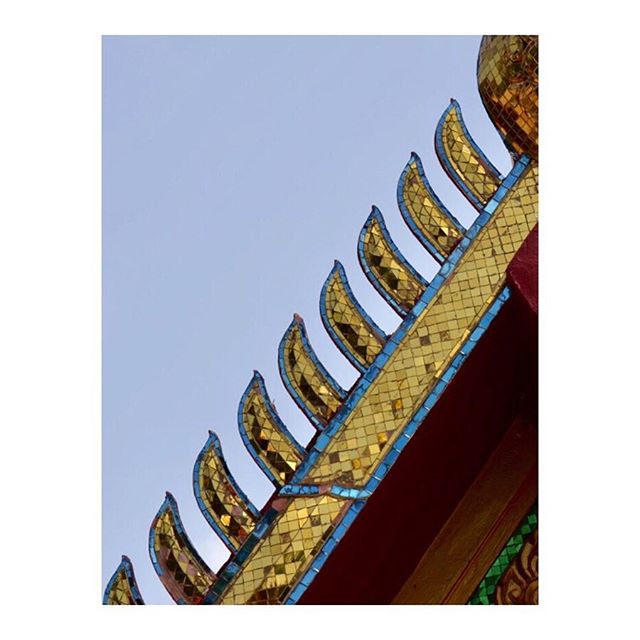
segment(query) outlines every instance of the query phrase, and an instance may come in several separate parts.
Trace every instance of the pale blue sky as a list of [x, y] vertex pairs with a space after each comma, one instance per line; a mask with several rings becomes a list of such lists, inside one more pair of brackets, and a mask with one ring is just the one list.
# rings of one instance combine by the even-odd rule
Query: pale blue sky
[[259, 508], [273, 489], [246, 451], [237, 431], [237, 405], [255, 367], [264, 375], [269, 393], [289, 430], [305, 444], [314, 431], [283, 388], [277, 369], [277, 346], [295, 311], [304, 317], [312, 347], [340, 384], [348, 389], [357, 373], [334, 346], [321, 324], [318, 309], [319, 291], [336, 258], [342, 261], [356, 297], [383, 329], [391, 332], [400, 321], [363, 276], [356, 258], [357, 237], [373, 203], [380, 208], [393, 239], [410, 262], [429, 279], [437, 266], [407, 229], [396, 206], [396, 184], [412, 150], [420, 155], [433, 188], [464, 225], [472, 221], [475, 213], [442, 172], [432, 148], [436, 123], [453, 96], [459, 101], [471, 134], [503, 173], [511, 162], [480, 102], [474, 73], [480, 37], [105, 37], [103, 45], [103, 587], [124, 553], [131, 556], [143, 597], [149, 603], [172, 602], [154, 573], [147, 551], [148, 528], [168, 489], [176, 496], [186, 530], [205, 560], [216, 570], [229, 555], [198, 510], [191, 486], [192, 467], [210, 428], [218, 432], [228, 464], [240, 484]]

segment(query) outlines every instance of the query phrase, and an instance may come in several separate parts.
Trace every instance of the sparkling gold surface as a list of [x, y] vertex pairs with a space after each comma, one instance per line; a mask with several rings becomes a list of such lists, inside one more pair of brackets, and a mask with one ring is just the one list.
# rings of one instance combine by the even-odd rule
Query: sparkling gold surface
[[283, 364], [286, 376], [310, 411], [314, 414], [321, 423], [326, 424], [333, 416], [341, 404], [343, 399], [340, 393], [320, 370], [307, 351], [304, 346], [302, 336], [302, 322], [297, 316], [287, 336], [284, 348], [284, 360]]
[[193, 552], [190, 544], [184, 537], [178, 528], [171, 509], [167, 507], [162, 513], [157, 516], [152, 526], [154, 530], [154, 549], [159, 564], [163, 572], [160, 579], [167, 590], [177, 603], [182, 599], [188, 604], [200, 604], [204, 596], [215, 582], [215, 577]]
[[136, 605], [135, 599], [134, 599], [128, 577], [124, 568], [118, 572], [118, 573], [108, 594], [107, 605]]
[[445, 257], [449, 255], [463, 235], [447, 214], [438, 204], [431, 195], [425, 185], [419, 170], [417, 162], [414, 160], [409, 163], [409, 169], [405, 178], [402, 190], [402, 195], [405, 206], [419, 230]]
[[381, 350], [385, 343], [385, 337], [369, 323], [355, 306], [344, 285], [339, 272], [335, 270], [329, 280], [326, 290], [325, 306], [327, 319], [333, 329], [341, 339], [343, 344], [360, 364], [364, 366], [370, 365]]
[[213, 442], [211, 442], [202, 456], [198, 477], [201, 498], [211, 517], [227, 535], [230, 541], [236, 549], [241, 545], [255, 526], [255, 518], [248, 509], [245, 501], [238, 493], [229, 479], [229, 473], [224, 461], [217, 453]]
[[388, 243], [384, 236], [379, 220], [373, 217], [363, 240], [365, 261], [374, 276], [389, 296], [395, 300], [400, 307], [407, 311], [412, 308], [425, 290], [424, 285], [412, 275], [408, 268], [397, 258], [395, 253]]
[[492, 220], [478, 235], [451, 275], [412, 326], [375, 381], [367, 390], [338, 433], [334, 436], [305, 481], [321, 483], [333, 481], [358, 487], [368, 480], [374, 467], [388, 451], [395, 438], [424, 400], [459, 348], [502, 287], [507, 266], [515, 253], [537, 221], [537, 167], [529, 167], [514, 190], [499, 206]]
[[[533, 165], [526, 170], [513, 190], [498, 207], [492, 219], [478, 234], [465, 254], [429, 304], [416, 320], [378, 376], [313, 467], [303, 482], [316, 484], [335, 482], [343, 485], [362, 486], [371, 476], [372, 472], [421, 404], [503, 286], [507, 266], [537, 221], [537, 167]], [[266, 538], [258, 544], [237, 578], [222, 596], [222, 603], [283, 603], [335, 527], [348, 503], [329, 496], [295, 498], [286, 506]]]
[[323, 543], [330, 534], [342, 514], [351, 502], [328, 496], [299, 497], [290, 502], [287, 509], [279, 518], [266, 539], [253, 551], [236, 580], [225, 593], [222, 599], [222, 604], [274, 604], [281, 603], [295, 583], [300, 578]]
[[242, 417], [247, 436], [264, 463], [278, 480], [284, 485], [288, 482], [301, 461], [302, 457], [285, 433], [283, 433], [268, 411], [266, 404], [268, 400], [264, 396], [257, 380], [252, 383], [243, 409]]
[[454, 170], [459, 177], [483, 205], [489, 201], [497, 189], [500, 183], [500, 179], [475, 150], [473, 145], [466, 135], [456, 110], [452, 105], [447, 114], [442, 131], [441, 139], [444, 151]]
[[482, 39], [478, 62], [478, 79], [480, 95], [490, 117], [511, 150], [518, 154], [524, 153], [537, 160], [538, 153], [538, 36], [511, 36], [486, 36]]

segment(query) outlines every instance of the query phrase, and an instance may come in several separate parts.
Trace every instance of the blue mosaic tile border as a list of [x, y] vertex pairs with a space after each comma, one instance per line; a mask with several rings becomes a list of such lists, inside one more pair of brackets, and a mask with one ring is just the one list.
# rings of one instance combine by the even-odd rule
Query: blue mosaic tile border
[[260, 513], [236, 482], [226, 463], [218, 436], [213, 432], [209, 430], [209, 436], [205, 444], [197, 457], [193, 472], [193, 488], [195, 497], [201, 512], [209, 524], [216, 533], [233, 554], [236, 550], [236, 546], [216, 521], [210, 513], [200, 493], [199, 478], [200, 469], [204, 455], [211, 445], [213, 447], [216, 454], [220, 459], [224, 472], [227, 476], [227, 480], [239, 497], [244, 501], [248, 511], [258, 520]]
[[122, 555], [121, 561], [109, 581], [104, 592], [102, 604], [104, 605], [108, 605], [108, 596], [119, 573], [124, 570], [128, 580], [132, 595], [136, 604], [143, 605], [144, 601], [139, 590], [135, 576], [131, 560], [125, 555]]
[[321, 291], [319, 308], [322, 321], [333, 342], [354, 367], [362, 374], [366, 371], [367, 367], [359, 362], [344, 343], [341, 337], [337, 334], [329, 320], [327, 311], [326, 300], [328, 287], [329, 283], [335, 274], [337, 274], [351, 303], [355, 309], [382, 339], [386, 340], [388, 336], [378, 326], [357, 301], [349, 285], [343, 265], [336, 260], [333, 268], [324, 283]]
[[306, 456], [306, 451], [289, 431], [278, 415], [267, 393], [263, 377], [258, 371], [254, 371], [254, 374], [242, 396], [238, 407], [237, 416], [237, 422], [241, 438], [245, 446], [256, 463], [269, 479], [276, 487], [282, 486], [282, 483], [271, 471], [255, 448], [249, 437], [243, 417], [244, 408], [254, 384], [258, 384], [267, 411], [282, 434], [288, 439], [291, 444], [302, 457]]
[[413, 217], [406, 206], [403, 194], [406, 179], [413, 163], [415, 163], [420, 178], [429, 195], [440, 210], [458, 230], [463, 236], [466, 231], [464, 227], [451, 213], [440, 200], [431, 187], [424, 171], [420, 157], [415, 152], [411, 152], [411, 156], [404, 169], [400, 177], [397, 188], [397, 202], [402, 216], [405, 222], [414, 235], [433, 257], [441, 264], [446, 260], [446, 255], [429, 240], [418, 227]]
[[[167, 509], [171, 510], [177, 530], [182, 537], [186, 546], [193, 555], [203, 566], [208, 571], [213, 575], [215, 574], [201, 557], [191, 542], [185, 530], [180, 517], [176, 500], [171, 493], [166, 492], [166, 496], [154, 519], [153, 524]], [[155, 527], [152, 523], [149, 533], [149, 552], [152, 563], [158, 576], [161, 577], [164, 573], [160, 565], [156, 555], [154, 545]], [[180, 605], [188, 603], [182, 599], [176, 602]]]
[[307, 404], [304, 398], [300, 396], [288, 377], [285, 366], [285, 355], [284, 350], [290, 334], [296, 325], [299, 328], [301, 340], [305, 351], [322, 376], [326, 379], [328, 383], [342, 400], [346, 399], [347, 393], [335, 380], [327, 370], [321, 363], [309, 343], [304, 323], [299, 316], [294, 315], [294, 318], [284, 335], [279, 345], [278, 352], [278, 361], [281, 378], [288, 391], [298, 406], [309, 419], [315, 428], [322, 431], [326, 426], [317, 416]]
[[437, 156], [443, 168], [457, 187], [473, 205], [477, 209], [481, 211], [486, 207], [472, 192], [466, 184], [460, 177], [447, 157], [442, 140], [445, 121], [451, 110], [455, 110], [460, 121], [463, 132], [473, 150], [479, 155], [483, 163], [496, 175], [500, 181], [504, 178], [489, 160], [472, 138], [464, 122], [459, 104], [453, 99], [450, 104], [441, 117], [436, 128], [435, 137], [435, 146]]
[[358, 258], [362, 269], [368, 279], [377, 291], [394, 310], [402, 317], [406, 317], [410, 312], [405, 309], [388, 293], [370, 268], [365, 255], [365, 238], [368, 231], [373, 222], [377, 221], [380, 227], [382, 234], [384, 240], [388, 245], [395, 258], [422, 286], [427, 287], [428, 283], [406, 260], [393, 241], [388, 231], [383, 217], [379, 209], [374, 205], [360, 233], [358, 241]]

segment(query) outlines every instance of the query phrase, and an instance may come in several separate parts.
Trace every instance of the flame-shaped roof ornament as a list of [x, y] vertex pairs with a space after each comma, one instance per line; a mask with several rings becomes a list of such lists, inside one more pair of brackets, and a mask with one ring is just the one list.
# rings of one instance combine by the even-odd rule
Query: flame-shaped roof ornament
[[[279, 345], [278, 362], [284, 385], [318, 432], [306, 447], [297, 442], [281, 421], [267, 395], [264, 380], [256, 371], [239, 404], [238, 421], [242, 438], [252, 456], [277, 489], [262, 510], [255, 507], [234, 480], [224, 460], [218, 438], [212, 432], [197, 459], [193, 477], [194, 491], [203, 515], [232, 553], [217, 573], [212, 572], [189, 541], [172, 495], [168, 495], [151, 525], [149, 551], [159, 577], [175, 601], [182, 604], [245, 603], [293, 603], [298, 602], [461, 367], [511, 294], [505, 283], [507, 267], [537, 222], [537, 62], [534, 75], [518, 76], [512, 66], [531, 71], [536, 49], [530, 36], [491, 36], [482, 40], [478, 71], [482, 99], [511, 152], [515, 164], [503, 177], [475, 143], [463, 122], [459, 105], [453, 100], [436, 128], [436, 152], [447, 174], [478, 210], [476, 221], [466, 230], [446, 208], [429, 184], [419, 157], [413, 152], [400, 177], [397, 190], [399, 210], [413, 233], [441, 267], [430, 282], [408, 264], [392, 240], [379, 210], [374, 207], [359, 236], [358, 255], [364, 274], [403, 320], [388, 337], [354, 298], [342, 266], [337, 261], [322, 289], [320, 307], [323, 323], [335, 343], [361, 375], [348, 391], [338, 384], [312, 351], [302, 319], [296, 315]], [[130, 561], [124, 558], [105, 590], [105, 604], [142, 604]]]

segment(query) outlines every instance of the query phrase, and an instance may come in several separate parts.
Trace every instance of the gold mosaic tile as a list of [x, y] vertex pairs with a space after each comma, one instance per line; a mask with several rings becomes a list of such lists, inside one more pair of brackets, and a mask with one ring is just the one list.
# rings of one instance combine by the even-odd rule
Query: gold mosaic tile
[[[501, 180], [489, 164], [476, 149], [475, 146], [466, 133], [458, 112], [457, 103], [454, 102], [448, 109], [442, 129], [440, 141], [445, 155], [458, 177], [479, 201], [483, 206], [489, 201], [499, 187]], [[444, 163], [444, 168], [450, 173], [450, 168]]]
[[226, 591], [221, 600], [221, 604], [272, 604], [282, 602], [295, 583], [300, 578], [351, 502], [326, 495], [321, 496], [301, 497], [291, 500], [269, 534], [260, 545], [256, 547], [245, 564], [242, 571]]
[[486, 36], [482, 38], [478, 63], [478, 75], [479, 91], [488, 114], [511, 150], [518, 154], [525, 154], [537, 159], [538, 153], [538, 36], [511, 36]]
[[421, 404], [464, 340], [469, 336], [474, 325], [491, 303], [503, 285], [506, 269], [513, 256], [537, 221], [537, 166], [527, 169], [512, 193], [499, 206], [494, 217], [475, 239], [455, 269], [410, 329], [383, 369], [321, 455], [305, 482], [312, 483], [338, 482], [350, 486], [361, 486], [370, 478], [372, 471], [389, 449], [398, 434]]
[[446, 258], [455, 247], [462, 237], [462, 232], [443, 205], [439, 201], [429, 186], [423, 171], [421, 162], [417, 154], [413, 154], [403, 175], [400, 187], [402, 202], [408, 214], [420, 233]]
[[215, 582], [216, 578], [195, 550], [186, 535], [182, 526], [174, 499], [168, 494], [167, 499], [158, 513], [152, 524], [151, 531], [153, 543], [154, 559], [154, 565], [164, 586], [175, 601], [179, 603], [192, 604], [200, 604], [203, 598]]
[[287, 387], [294, 399], [313, 422], [317, 421], [321, 427], [327, 424], [341, 405], [346, 393], [333, 380], [325, 369], [319, 364], [308, 343], [302, 319], [296, 315], [285, 336], [281, 348], [281, 356], [279, 363], [282, 376], [291, 388]]
[[198, 491], [196, 495], [199, 504], [208, 521], [221, 532], [225, 541], [232, 550], [236, 550], [246, 539], [250, 532], [254, 529], [258, 514], [255, 509], [248, 501], [245, 495], [240, 491], [231, 474], [222, 455], [220, 444], [216, 435], [211, 432], [209, 438], [198, 459], [196, 470]]
[[[234, 561], [223, 566], [219, 580], [198, 554], [185, 533], [174, 498], [168, 495], [152, 524], [149, 539], [151, 558], [162, 583], [177, 603], [276, 604], [296, 600], [324, 556], [318, 555], [330, 536], [334, 545], [344, 527], [336, 528], [352, 505], [347, 521], [356, 517], [365, 497], [345, 488], [363, 487], [419, 409], [503, 287], [507, 266], [537, 221], [537, 167], [534, 161], [524, 172], [416, 319], [402, 328], [407, 331], [368, 387], [362, 386], [354, 397], [355, 406], [312, 464], [301, 484], [313, 487], [288, 486], [268, 504], [259, 527], [260, 514], [238, 487], [225, 464], [217, 438], [211, 434], [195, 465], [194, 490], [204, 515], [234, 552]], [[515, 156], [523, 152], [537, 159], [537, 38], [533, 36], [490, 36], [482, 39], [478, 70], [480, 93], [488, 111]], [[320, 431], [335, 417], [347, 395], [318, 360], [310, 347], [302, 320], [297, 315], [280, 344], [279, 369], [289, 393]], [[258, 463], [279, 487], [291, 482], [306, 453], [287, 431], [269, 400], [262, 380], [257, 373], [244, 395], [239, 412], [241, 435]], [[424, 293], [428, 284], [404, 259], [389, 236], [381, 214], [375, 207], [359, 238], [358, 255], [366, 276], [401, 316], [407, 316]], [[388, 339], [354, 299], [342, 270], [334, 268], [324, 287], [321, 302], [323, 322], [345, 355], [362, 371], [372, 364]], [[418, 156], [413, 153], [398, 186], [398, 202], [412, 231], [441, 262], [455, 249], [465, 231], [431, 191]], [[455, 101], [442, 118], [436, 145], [443, 166], [471, 202], [480, 210], [499, 189], [501, 177], [468, 136]], [[125, 558], [108, 585], [103, 601], [109, 604], [144, 604]], [[504, 586], [512, 596], [513, 588], [520, 576]], [[524, 559], [534, 567], [532, 552]]]
[[241, 428], [248, 441], [248, 445], [268, 469], [275, 482], [282, 486], [288, 482], [302, 460], [305, 451], [295, 444], [277, 416], [273, 407], [266, 394], [263, 381], [257, 371], [243, 398], [241, 409]]
[[370, 281], [395, 303], [396, 310], [406, 312], [411, 310], [426, 288], [426, 284], [414, 270], [403, 260], [396, 247], [392, 245], [387, 233], [381, 215], [375, 207], [364, 228], [360, 243], [360, 257], [363, 269]]
[[[139, 605], [144, 604], [139, 595], [134, 595], [134, 591], [137, 591], [137, 587], [134, 583], [133, 569], [129, 560], [123, 556], [123, 560], [116, 572], [110, 583], [111, 585], [105, 597], [105, 603], [109, 605]], [[127, 574], [127, 569], [131, 574], [131, 579]]]
[[322, 316], [329, 333], [334, 332], [339, 342], [363, 369], [368, 367], [374, 360], [384, 346], [387, 338], [371, 321], [356, 304], [348, 287], [344, 270], [338, 262], [329, 277], [323, 289], [322, 306]]

